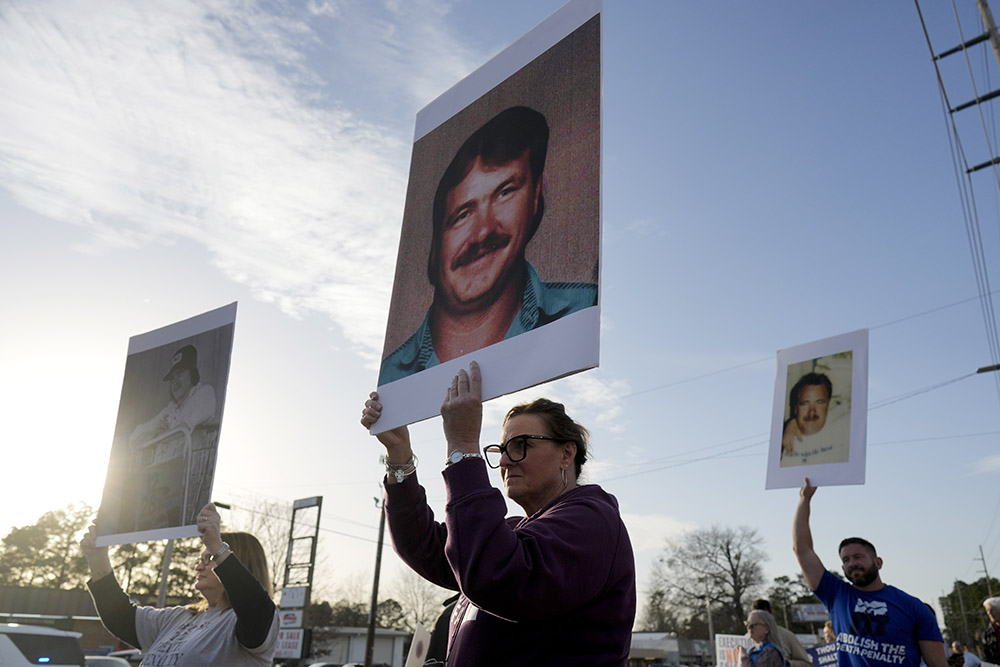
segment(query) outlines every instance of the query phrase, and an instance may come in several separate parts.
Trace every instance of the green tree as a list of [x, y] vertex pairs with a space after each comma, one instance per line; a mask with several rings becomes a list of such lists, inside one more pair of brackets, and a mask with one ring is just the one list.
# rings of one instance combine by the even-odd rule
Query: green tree
[[[979, 639], [977, 635], [987, 623], [988, 619], [981, 604], [989, 595], [990, 588], [985, 577], [971, 583], [956, 580], [952, 592], [938, 599], [944, 616], [945, 633], [950, 641], [958, 640], [971, 647], [978, 645]], [[1000, 589], [1000, 581], [991, 577], [989, 581], [995, 596]]]
[[797, 625], [792, 614], [792, 605], [803, 603], [819, 604], [819, 600], [814, 596], [806, 583], [803, 574], [799, 573], [794, 577], [782, 576], [776, 577], [767, 592], [767, 598], [770, 603], [775, 616], [781, 625], [791, 630], [806, 633], [811, 632], [809, 624], [801, 623]]
[[697, 618], [707, 618], [706, 603], [711, 606], [715, 632], [742, 634], [745, 612], [753, 598], [762, 589], [764, 582], [762, 564], [767, 557], [760, 547], [761, 539], [755, 529], [747, 527], [727, 527], [715, 525], [709, 528], [692, 530], [669, 542], [663, 554], [653, 566], [651, 591], [665, 595], [664, 605], [669, 604], [676, 610], [678, 621], [690, 628]]
[[42, 527], [36, 524], [28, 526], [13, 528], [3, 539], [0, 554], [0, 581], [9, 586], [30, 586], [40, 584], [40, 564], [36, 554], [42, 553], [48, 540], [47, 535]]
[[[0, 585], [70, 589], [83, 588], [91, 575], [78, 544], [96, 515], [94, 509], [85, 503], [73, 503], [64, 508], [44, 513], [34, 524], [13, 528], [0, 542]], [[125, 591], [144, 600], [155, 599], [159, 592], [166, 541], [113, 546], [110, 550], [112, 565]], [[167, 595], [194, 600], [200, 596], [194, 587], [196, 580], [192, 564], [202, 549], [201, 538], [176, 539], [169, 572]]]
[[78, 543], [94, 515], [94, 510], [86, 503], [74, 503], [62, 509], [46, 512], [33, 525], [13, 528], [3, 540], [0, 546], [0, 580], [9, 585], [69, 589], [82, 587], [89, 575], [85, 560], [79, 550]]
[[656, 589], [649, 592], [639, 625], [640, 631], [649, 632], [683, 632], [676, 615], [672, 610], [668, 593], [662, 589]]

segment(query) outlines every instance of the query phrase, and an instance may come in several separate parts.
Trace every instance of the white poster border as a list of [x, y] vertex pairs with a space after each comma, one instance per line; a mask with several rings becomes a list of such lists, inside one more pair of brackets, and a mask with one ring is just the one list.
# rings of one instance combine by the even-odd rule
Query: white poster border
[[[866, 469], [866, 451], [868, 392], [868, 329], [861, 329], [781, 350], [778, 354], [765, 489], [796, 488], [801, 486], [806, 476], [814, 486], [864, 484]], [[807, 464], [781, 468], [781, 461], [785, 403], [787, 393], [788, 367], [793, 364], [847, 351], [852, 351], [849, 455], [847, 462]]]
[[418, 111], [416, 117], [414, 143], [494, 88], [511, 75], [530, 63], [602, 11], [602, 0], [571, 0], [522, 37]]
[[[226, 305], [145, 333], [130, 337], [127, 354], [132, 355], [144, 352], [223, 327], [235, 324], [238, 301]], [[111, 533], [97, 536], [96, 546], [108, 546], [153, 541], [157, 540], [186, 538], [199, 536], [199, 532], [195, 524], [183, 525], [137, 531]], [[214, 469], [208, 489], [210, 498], [214, 487]], [[106, 476], [102, 499], [106, 494], [109, 480]], [[108, 459], [113, 458], [116, 453], [113, 446]], [[221, 407], [219, 425], [221, 430]], [[228, 352], [231, 362], [231, 348]]]
[[[443, 402], [452, 379], [462, 367], [467, 369], [473, 359], [484, 368], [502, 369], [515, 357], [522, 372], [515, 377], [501, 373], [488, 373], [483, 376], [482, 393], [484, 401], [550, 381], [571, 362], [583, 365], [582, 371], [599, 366], [599, 340], [600, 304], [570, 314], [541, 328], [526, 332], [501, 342], [426, 369], [417, 374], [400, 379], [379, 388], [379, 399], [383, 406], [382, 415], [369, 432], [374, 435], [402, 425], [424, 420], [438, 415], [421, 415], [415, 419], [414, 415], [419, 406], [414, 406], [412, 396], [428, 396], [430, 401]], [[542, 339], [554, 340], [562, 337], [573, 340], [573, 344], [553, 348], [542, 343]]]

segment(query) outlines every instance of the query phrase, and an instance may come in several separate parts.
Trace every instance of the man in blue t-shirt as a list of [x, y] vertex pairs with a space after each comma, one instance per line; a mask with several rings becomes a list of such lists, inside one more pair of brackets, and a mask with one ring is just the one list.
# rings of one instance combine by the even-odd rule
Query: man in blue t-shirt
[[885, 585], [880, 578], [882, 559], [878, 557], [874, 545], [859, 537], [844, 538], [839, 548], [843, 572], [850, 583], [845, 582], [826, 570], [814, 549], [809, 523], [810, 503], [816, 489], [806, 478], [801, 489], [793, 525], [793, 547], [806, 582], [828, 610], [837, 636], [838, 664], [843, 667], [919, 667], [922, 658], [928, 667], [947, 667], [943, 639], [933, 614], [920, 600], [892, 586]]

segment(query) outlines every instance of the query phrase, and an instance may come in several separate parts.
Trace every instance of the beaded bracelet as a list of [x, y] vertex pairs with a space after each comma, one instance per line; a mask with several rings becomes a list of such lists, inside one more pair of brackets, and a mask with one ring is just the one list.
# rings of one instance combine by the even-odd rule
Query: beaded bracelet
[[398, 483], [402, 483], [405, 478], [415, 472], [418, 460], [414, 453], [406, 463], [392, 463], [388, 461], [386, 456], [382, 456], [381, 460], [385, 465], [387, 475], [393, 475]]

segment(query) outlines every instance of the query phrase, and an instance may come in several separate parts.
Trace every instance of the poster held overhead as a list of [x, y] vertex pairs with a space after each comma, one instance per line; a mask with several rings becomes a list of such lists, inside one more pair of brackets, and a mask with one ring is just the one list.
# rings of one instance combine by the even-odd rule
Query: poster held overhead
[[868, 356], [868, 330], [864, 329], [778, 351], [772, 423], [765, 489], [799, 488], [805, 476], [816, 486], [831, 485], [864, 484], [865, 478], [867, 414]]
[[97, 546], [154, 540], [197, 536], [196, 515], [211, 498], [219, 436], [229, 374], [237, 303], [130, 338], [119, 409], [101, 506], [97, 518]]
[[438, 415], [442, 392], [459, 368], [478, 360], [489, 383], [482, 388], [486, 400], [599, 365], [600, 136], [600, 1], [578, 0], [566, 6], [418, 113], [395, 278], [378, 383], [384, 413], [371, 431], [375, 433]]

